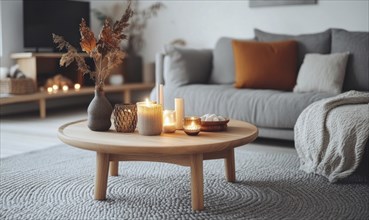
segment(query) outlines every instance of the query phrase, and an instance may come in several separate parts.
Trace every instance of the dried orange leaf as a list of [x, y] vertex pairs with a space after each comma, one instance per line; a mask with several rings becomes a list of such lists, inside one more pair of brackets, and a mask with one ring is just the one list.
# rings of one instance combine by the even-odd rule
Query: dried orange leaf
[[96, 45], [96, 40], [93, 33], [90, 29], [89, 26], [88, 28], [84, 19], [83, 18], [80, 24], [80, 29], [81, 41], [80, 43], [82, 50], [88, 53], [92, 52], [95, 49]]

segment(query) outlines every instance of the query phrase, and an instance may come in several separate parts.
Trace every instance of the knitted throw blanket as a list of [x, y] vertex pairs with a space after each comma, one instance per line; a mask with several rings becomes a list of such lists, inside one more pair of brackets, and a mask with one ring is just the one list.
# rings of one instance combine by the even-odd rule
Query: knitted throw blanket
[[324, 99], [316, 102], [307, 107], [300, 115], [295, 125], [294, 129], [295, 147], [300, 159], [300, 169], [308, 173], [315, 173], [326, 177], [331, 182], [335, 182], [352, 174], [358, 166], [364, 154], [365, 146], [368, 140], [369, 134], [369, 93], [365, 92], [350, 91], [331, 98]]

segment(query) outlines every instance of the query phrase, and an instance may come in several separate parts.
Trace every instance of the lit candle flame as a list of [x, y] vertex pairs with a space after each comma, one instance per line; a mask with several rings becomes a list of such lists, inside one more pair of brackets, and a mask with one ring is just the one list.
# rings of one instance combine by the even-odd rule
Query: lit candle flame
[[198, 129], [198, 126], [196, 125], [194, 121], [192, 121], [189, 127], [189, 129], [193, 130]]
[[77, 83], [74, 85], [75, 90], [79, 90], [81, 87], [81, 85]]
[[65, 84], [62, 88], [63, 91], [65, 92], [69, 90], [69, 87], [66, 85]]
[[53, 90], [56, 91], [59, 89], [59, 86], [54, 84], [52, 87]]
[[151, 107], [152, 102], [147, 98], [145, 99], [145, 103], [147, 107]]
[[52, 87], [49, 87], [48, 86], [47, 91], [49, 94], [53, 92], [53, 88]]
[[168, 125], [171, 124], [170, 121], [169, 117], [165, 117], [164, 124], [164, 125]]

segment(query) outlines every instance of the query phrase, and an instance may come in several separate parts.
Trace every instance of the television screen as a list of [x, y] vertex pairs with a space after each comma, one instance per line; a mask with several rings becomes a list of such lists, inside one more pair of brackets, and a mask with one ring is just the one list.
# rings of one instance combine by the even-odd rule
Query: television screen
[[85, 2], [61, 0], [50, 0], [46, 1], [42, 0], [23, 0], [24, 38], [24, 48], [36, 48], [37, 51], [40, 48], [55, 48], [55, 45], [52, 40], [52, 33], [63, 36], [69, 42], [79, 50], [80, 50], [79, 39], [80, 41], [79, 26], [82, 18], [84, 18], [89, 26], [90, 22], [90, 6], [89, 2]]

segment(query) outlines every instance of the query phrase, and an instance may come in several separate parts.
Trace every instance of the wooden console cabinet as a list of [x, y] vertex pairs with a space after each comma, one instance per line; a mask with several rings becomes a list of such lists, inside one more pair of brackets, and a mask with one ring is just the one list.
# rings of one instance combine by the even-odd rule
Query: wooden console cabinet
[[[26, 102], [38, 102], [39, 108], [40, 118], [46, 118], [46, 101], [50, 99], [55, 99], [65, 97], [70, 97], [94, 94], [94, 87], [84, 87], [77, 91], [72, 89], [66, 92], [60, 91], [53, 93], [49, 93], [45, 91], [35, 93], [26, 95], [16, 95], [4, 97], [0, 97], [0, 106], [11, 104]], [[130, 84], [125, 84], [117, 86], [109, 86], [109, 85], [104, 88], [105, 93], [122, 93], [122, 103], [131, 103], [131, 95], [132, 91], [143, 91], [147, 90], [148, 91], [155, 87], [153, 83], [128, 83]]]
[[[68, 67], [60, 67], [59, 63], [61, 56], [62, 58], [63, 53], [39, 53], [25, 52], [23, 53], [15, 53], [11, 54], [11, 58], [16, 60], [16, 62], [19, 66], [19, 68], [26, 76], [35, 80], [37, 87], [43, 86], [47, 79], [52, 77], [58, 74], [61, 74], [72, 80], [74, 83], [78, 83], [84, 86], [85, 82], [83, 76], [83, 74], [78, 72], [76, 67], [73, 63]], [[84, 53], [79, 54], [87, 59], [89, 59], [88, 55]]]
[[[56, 75], [60, 74], [70, 79], [74, 83], [78, 83], [82, 85], [81, 90], [73, 90], [73, 88], [66, 92], [60, 91], [53, 93], [49, 93], [43, 90], [37, 92], [32, 94], [18, 95], [13, 95], [5, 96], [0, 98], [0, 106], [5, 105], [24, 102], [38, 102], [41, 118], [46, 118], [46, 100], [66, 97], [86, 95], [94, 93], [94, 82], [88, 78], [90, 76], [83, 76], [83, 73], [78, 72], [76, 64], [72, 63], [69, 67], [60, 67], [59, 62], [63, 54], [64, 53], [38, 53], [26, 52], [24, 53], [17, 53], [11, 54], [11, 58], [16, 60], [16, 62], [19, 66], [19, 68], [27, 77], [35, 80], [37, 87], [43, 87], [47, 79], [51, 78]], [[149, 90], [154, 87], [154, 83], [143, 83], [137, 82], [142, 80], [142, 78], [133, 78], [131, 79], [127, 77], [127, 82], [132, 82], [114, 86], [112, 85], [106, 85], [104, 89], [105, 93], [122, 93], [122, 102], [131, 103], [131, 91], [145, 90]], [[141, 72], [136, 73], [133, 68], [135, 65], [139, 67], [139, 71], [142, 71], [142, 60], [138, 60], [141, 62], [128, 62], [128, 68], [123, 65], [120, 69], [117, 69], [117, 74], [122, 74], [126, 78], [124, 75], [125, 69], [132, 69], [132, 72], [142, 76]], [[81, 52], [81, 56], [85, 57], [88, 65], [93, 66], [93, 60], [86, 54]]]

